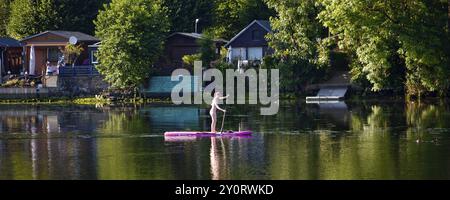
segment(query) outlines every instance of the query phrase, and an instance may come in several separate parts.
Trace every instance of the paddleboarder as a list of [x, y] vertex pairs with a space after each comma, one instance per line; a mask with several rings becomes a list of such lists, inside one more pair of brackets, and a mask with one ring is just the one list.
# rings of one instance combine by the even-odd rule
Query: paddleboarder
[[228, 95], [225, 97], [221, 96], [221, 94], [220, 92], [216, 92], [214, 95], [214, 97], [211, 104], [212, 107], [210, 111], [210, 115], [212, 120], [211, 125], [211, 133], [216, 133], [217, 114], [217, 110], [219, 110], [225, 113], [227, 111], [219, 107], [219, 100], [223, 100], [228, 98], [230, 96]]

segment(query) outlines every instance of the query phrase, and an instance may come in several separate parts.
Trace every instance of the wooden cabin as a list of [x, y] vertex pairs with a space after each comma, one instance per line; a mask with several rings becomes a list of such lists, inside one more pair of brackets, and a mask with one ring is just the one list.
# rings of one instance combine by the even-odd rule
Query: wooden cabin
[[[0, 78], [8, 74], [19, 74], [22, 70], [22, 46], [19, 41], [16, 40], [11, 38], [0, 38]], [[1, 78], [0, 79], [0, 84], [1, 82]]]
[[[24, 54], [25, 52], [24, 61], [24, 67], [30, 75], [44, 75], [46, 71], [46, 64], [48, 60], [52, 67], [56, 68], [59, 60], [62, 57], [65, 46], [68, 44], [71, 37], [75, 37], [77, 41], [77, 45], [81, 45], [84, 50], [81, 54], [77, 59], [74, 65], [76, 66], [89, 65], [91, 62], [89, 56], [88, 46], [100, 42], [100, 40], [90, 35], [79, 32], [59, 31], [48, 31], [27, 37], [21, 40], [21, 41], [24, 46]], [[32, 48], [34, 48], [35, 59], [34, 60], [35, 65], [34, 69], [30, 69], [30, 56]]]
[[[177, 32], [168, 36], [165, 43], [165, 47], [162, 55], [159, 61], [156, 66], [161, 69], [166, 69], [166, 71], [170, 71], [174, 69], [184, 67], [182, 58], [187, 55], [191, 55], [199, 53], [200, 49], [200, 46], [197, 41], [205, 37], [201, 34], [195, 33], [189, 33]], [[220, 54], [220, 50], [228, 41], [221, 39], [214, 39], [217, 54]]]
[[268, 43], [265, 37], [268, 34], [272, 32], [271, 26], [269, 21], [263, 20], [255, 20], [247, 26], [229, 41], [225, 46], [228, 50], [228, 58], [229, 62], [240, 61], [238, 60], [258, 61], [262, 61], [264, 56], [272, 54], [272, 51], [268, 48]]

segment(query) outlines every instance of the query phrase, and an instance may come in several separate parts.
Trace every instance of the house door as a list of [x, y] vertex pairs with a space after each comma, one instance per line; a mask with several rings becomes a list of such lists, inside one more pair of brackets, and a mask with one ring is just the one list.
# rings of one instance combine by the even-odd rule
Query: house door
[[46, 66], [46, 48], [43, 48], [35, 47], [35, 58], [36, 56], [35, 65], [35, 74], [39, 76], [45, 74]]

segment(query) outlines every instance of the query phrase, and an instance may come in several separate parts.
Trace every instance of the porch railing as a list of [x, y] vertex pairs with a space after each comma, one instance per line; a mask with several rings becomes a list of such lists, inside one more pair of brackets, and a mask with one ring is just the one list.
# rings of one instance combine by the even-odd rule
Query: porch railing
[[99, 73], [95, 66], [91, 65], [86, 65], [88, 66], [73, 66], [75, 67], [70, 66], [60, 67], [59, 70], [59, 76], [67, 77], [78, 76], [86, 76], [99, 75]]

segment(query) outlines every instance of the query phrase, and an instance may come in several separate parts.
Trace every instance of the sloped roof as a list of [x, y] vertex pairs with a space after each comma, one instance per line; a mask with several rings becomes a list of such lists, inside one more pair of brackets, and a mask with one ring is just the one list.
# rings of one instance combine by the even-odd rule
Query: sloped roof
[[[193, 38], [197, 39], [201, 39], [205, 37], [204, 36], [203, 34], [195, 33], [178, 32], [176, 32], [172, 34], [167, 37], [168, 38], [172, 37], [176, 35], [180, 35]], [[222, 39], [218, 38], [220, 39], [213, 39], [214, 42], [221, 42], [226, 43], [229, 41]]]
[[10, 38], [0, 37], [0, 46], [5, 47], [20, 47], [22, 46], [19, 41], [15, 40], [16, 39]]
[[100, 41], [99, 39], [93, 36], [83, 33], [79, 32], [65, 31], [46, 31], [41, 33], [27, 37], [21, 40], [22, 41], [24, 41], [37, 37], [50, 33], [56, 35], [69, 39], [71, 36], [75, 36], [78, 40], [79, 41]]
[[255, 24], [257, 24], [270, 33], [272, 32], [271, 26], [269, 21], [265, 20], [255, 20], [247, 26], [242, 30], [228, 42], [225, 46], [226, 47], [227, 47], [235, 40], [245, 32], [252, 26]]
[[257, 23], [264, 27], [264, 28], [270, 32], [272, 32], [272, 30], [271, 26], [270, 21], [266, 20], [254, 20], [258, 22]]
[[194, 33], [178, 32], [176, 32], [172, 34], [167, 37], [169, 38], [176, 35], [181, 35], [194, 38], [199, 39], [203, 38], [203, 35], [202, 34]]

